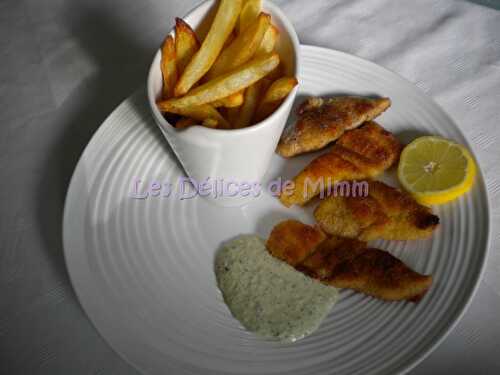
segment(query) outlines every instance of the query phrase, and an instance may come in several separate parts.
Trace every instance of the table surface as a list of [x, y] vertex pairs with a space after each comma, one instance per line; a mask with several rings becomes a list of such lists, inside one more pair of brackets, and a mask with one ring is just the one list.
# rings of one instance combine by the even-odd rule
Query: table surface
[[[71, 287], [64, 262], [61, 235], [62, 211], [66, 190], [77, 160], [94, 132], [110, 112], [144, 82], [149, 63], [165, 32], [171, 27], [174, 16], [186, 13], [197, 1], [165, 0], [45, 0], [0, 1], [0, 174], [3, 184], [0, 194], [0, 288], [3, 297], [0, 302], [0, 374], [138, 374], [103, 341], [82, 310]], [[395, 71], [412, 81], [434, 98], [457, 122], [472, 144], [486, 177], [492, 208], [492, 242], [484, 278], [468, 311], [452, 333], [412, 374], [437, 374], [449, 371], [455, 374], [500, 374], [499, 344], [500, 340], [500, 211], [497, 204], [500, 197], [500, 154], [496, 143], [500, 138], [500, 22], [499, 1], [477, 0], [473, 2], [418, 0], [343, 1], [317, 0], [276, 0], [295, 25], [301, 42], [334, 48], [372, 60]]]

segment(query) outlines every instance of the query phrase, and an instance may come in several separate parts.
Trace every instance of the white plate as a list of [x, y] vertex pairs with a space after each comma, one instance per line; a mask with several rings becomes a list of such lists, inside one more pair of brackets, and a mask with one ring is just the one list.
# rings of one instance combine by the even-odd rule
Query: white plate
[[[267, 193], [243, 208], [219, 208], [202, 198], [184, 199], [154, 197], [135, 199], [128, 197], [134, 177], [150, 183], [155, 180], [175, 182], [182, 173], [166, 142], [150, 116], [144, 93], [140, 92], [122, 103], [103, 124], [88, 145], [75, 170], [67, 196], [64, 218], [64, 243], [66, 260], [73, 285], [84, 308], [97, 329], [113, 348], [135, 367], [148, 374], [260, 374], [264, 373], [311, 374], [383, 374], [403, 372], [413, 367], [441, 341], [462, 315], [477, 286], [486, 257], [489, 229], [488, 203], [483, 178], [479, 175], [471, 192], [455, 202], [435, 209], [443, 224], [430, 240], [409, 242], [380, 241], [373, 244], [394, 253], [417, 271], [433, 274], [435, 280], [431, 290], [419, 304], [384, 302], [348, 291], [342, 291], [340, 300], [316, 333], [294, 344], [281, 344], [263, 340], [244, 330], [230, 314], [216, 285], [213, 270], [213, 255], [223, 242], [240, 234], [256, 232], [265, 238], [278, 221], [291, 216], [311, 223], [310, 211], [297, 208], [287, 209]], [[372, 63], [340, 52], [306, 46], [301, 49], [303, 64], [300, 79], [299, 102], [303, 96], [339, 93], [376, 94], [392, 97], [393, 105], [378, 121], [405, 141], [422, 134], [438, 134], [467, 145], [462, 133], [452, 121], [433, 101], [404, 79]], [[268, 176], [269, 180], [277, 176], [292, 177], [312, 156], [301, 157], [286, 161], [275, 155]]]

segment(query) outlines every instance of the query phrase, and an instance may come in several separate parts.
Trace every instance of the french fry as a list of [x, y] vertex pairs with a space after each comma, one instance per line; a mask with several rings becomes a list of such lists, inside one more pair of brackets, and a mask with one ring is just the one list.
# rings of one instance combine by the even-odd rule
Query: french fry
[[192, 59], [186, 67], [183, 73], [178, 81], [174, 92], [175, 96], [180, 96], [186, 94], [196, 82], [206, 74], [213, 64], [221, 51], [226, 40], [234, 28], [241, 10], [242, 4], [242, 0], [221, 0], [215, 17], [208, 33], [199, 50], [194, 55]]
[[232, 129], [233, 127], [234, 129], [234, 124], [236, 124], [238, 118], [241, 110], [241, 107], [232, 107], [230, 108], [225, 108], [226, 115], [225, 117], [230, 124]]
[[261, 11], [262, 4], [262, 0], [246, 0], [243, 5], [241, 11], [239, 19], [238, 28], [238, 32], [240, 33], [244, 30], [249, 26], [254, 23], [258, 16]]
[[243, 104], [240, 108], [237, 118], [231, 124], [233, 128], [242, 128], [246, 127], [250, 125], [256, 109], [258, 104], [260, 91], [262, 85], [261, 82], [263, 81], [259, 81], [248, 87], [245, 91], [244, 100]]
[[272, 113], [280, 105], [282, 101], [293, 89], [298, 83], [297, 79], [294, 77], [284, 77], [272, 83], [270, 87], [267, 90], [256, 112], [254, 119], [255, 122], [260, 122]]
[[203, 121], [206, 119], [213, 119], [217, 121], [218, 125], [222, 128], [230, 128], [229, 124], [220, 114], [214, 107], [208, 104], [204, 104], [199, 106], [181, 107], [176, 106], [166, 102], [163, 102], [163, 105], [158, 107], [160, 111], [165, 112], [178, 114], [187, 117], [191, 118], [198, 121]]
[[234, 29], [229, 35], [224, 44], [223, 49], [224, 50], [226, 48], [233, 42], [237, 35]]
[[268, 74], [265, 78], [271, 81], [271, 83], [276, 81], [279, 79], [284, 77], [285, 75], [285, 68], [284, 70], [283, 62], [281, 62], [273, 71]]
[[212, 118], [207, 118], [202, 121], [202, 125], [206, 127], [212, 128], [216, 128], [218, 125], [218, 121], [216, 119]]
[[176, 122], [175, 127], [179, 129], [181, 129], [189, 127], [197, 124], [198, 122], [198, 121], [191, 118], [185, 117], [182, 118]]
[[257, 55], [260, 54], [266, 54], [271, 53], [274, 49], [278, 41], [280, 32], [279, 31], [274, 25], [271, 25], [267, 30], [256, 53]]
[[273, 54], [257, 57], [231, 72], [225, 74], [197, 87], [181, 98], [175, 98], [157, 102], [158, 106], [161, 111], [168, 111], [167, 106], [181, 108], [185, 108], [193, 106], [198, 106], [221, 99], [238, 92], [258, 81], [277, 67], [280, 61], [278, 54]]
[[[263, 97], [273, 82], [274, 81], [270, 80], [267, 76], [260, 80], [259, 82], [260, 88], [259, 93], [260, 97]], [[258, 101], [261, 102], [262, 100]]]
[[226, 108], [238, 107], [242, 105], [244, 100], [244, 97], [242, 92], [237, 92], [237, 93], [230, 95], [229, 96], [215, 101], [210, 103], [212, 106], [216, 108], [221, 107], [228, 107]]
[[263, 103], [277, 101], [285, 98], [292, 90], [298, 83], [298, 80], [294, 77], [283, 77], [273, 82], [272, 84], [266, 92], [263, 98]]
[[258, 17], [256, 22], [250, 26], [237, 36], [233, 42], [225, 49], [221, 53], [207, 74], [207, 80], [210, 80], [222, 74], [232, 70], [245, 63], [251, 59], [259, 47], [263, 37], [270, 25], [271, 19], [270, 15], [263, 13], [261, 13]]
[[174, 38], [169, 34], [165, 39], [161, 48], [161, 61], [160, 65], [162, 73], [163, 79], [163, 85], [162, 94], [164, 99], [167, 99], [173, 96], [174, 90], [176, 84], [177, 78], [176, 55], [175, 45]]
[[180, 18], [175, 19], [176, 24], [175, 29], [175, 46], [177, 66], [178, 73], [181, 75], [187, 65], [199, 48], [199, 42], [195, 33], [189, 25], [185, 21]]
[[[180, 119], [180, 120], [176, 122], [175, 127], [179, 129], [183, 129], [191, 126], [198, 125], [200, 122], [194, 119], [186, 117], [185, 117]], [[207, 127], [212, 128], [216, 128], [218, 124], [218, 121], [212, 118], [208, 118], [201, 121], [201, 125]]]

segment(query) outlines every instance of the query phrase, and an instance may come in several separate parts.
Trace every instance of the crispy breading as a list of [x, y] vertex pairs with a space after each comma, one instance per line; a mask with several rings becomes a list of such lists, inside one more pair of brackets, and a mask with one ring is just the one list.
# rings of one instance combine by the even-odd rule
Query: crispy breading
[[314, 278], [321, 279], [329, 278], [336, 266], [342, 262], [350, 260], [365, 250], [367, 246], [366, 242], [356, 240], [334, 236], [327, 239], [320, 244], [313, 253], [312, 253], [295, 267], [300, 271]]
[[366, 122], [374, 119], [388, 108], [391, 103], [390, 98], [367, 98], [355, 96], [343, 96], [331, 98], [312, 97], [305, 101], [299, 108], [298, 112], [299, 118], [294, 126], [284, 131], [276, 151], [283, 157], [291, 157], [304, 153], [321, 149], [342, 136], [346, 130], [354, 129]]
[[304, 224], [296, 220], [286, 220], [276, 225], [273, 229], [267, 241], [266, 245], [270, 253], [277, 258], [285, 261], [289, 264], [293, 266], [299, 263], [314, 251], [318, 245], [326, 239], [326, 235], [318, 228]]
[[389, 132], [375, 122], [371, 121], [359, 128], [345, 133], [337, 142], [328, 153], [322, 155], [313, 160], [310, 164], [293, 179], [294, 187], [288, 194], [284, 192], [279, 198], [286, 207], [295, 204], [303, 205], [322, 191], [331, 187], [337, 182], [351, 180], [361, 180], [374, 177], [390, 167], [398, 161], [402, 147], [401, 143]]
[[398, 259], [388, 252], [374, 248], [369, 248], [351, 260], [339, 264], [332, 273], [331, 277], [323, 281], [335, 287], [352, 289], [377, 298], [390, 301], [409, 300], [413, 302], [418, 302], [423, 297], [430, 287], [432, 283], [432, 275], [423, 275], [414, 271]]
[[306, 225], [294, 220], [288, 220], [278, 224], [273, 230], [266, 245], [271, 254], [293, 266], [299, 271], [326, 284], [340, 288], [347, 288], [385, 300], [408, 300], [416, 302], [426, 293], [432, 282], [432, 276], [419, 274], [389, 253], [378, 249], [368, 248], [365, 242], [354, 239], [344, 238], [335, 236], [325, 239], [316, 228]]
[[409, 194], [378, 181], [368, 181], [368, 196], [364, 197], [331, 196], [321, 201], [314, 213], [316, 220], [324, 231], [331, 235], [355, 238], [366, 241], [382, 238], [388, 240], [411, 240], [429, 237], [439, 224], [439, 217], [433, 214], [431, 209], [416, 202]]
[[406, 300], [416, 302], [422, 298], [432, 284], [432, 276], [420, 274], [412, 270], [406, 265], [388, 252], [373, 248], [367, 248], [365, 243], [357, 240], [332, 237], [321, 244], [315, 252], [295, 268], [327, 284], [340, 288], [348, 288], [380, 299], [393, 301]]

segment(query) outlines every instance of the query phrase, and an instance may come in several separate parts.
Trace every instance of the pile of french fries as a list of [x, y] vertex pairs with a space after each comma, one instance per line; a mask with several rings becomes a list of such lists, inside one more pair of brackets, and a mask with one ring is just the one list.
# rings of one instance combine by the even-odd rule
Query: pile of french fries
[[279, 30], [272, 24], [270, 15], [261, 11], [262, 0], [220, 0], [217, 11], [205, 39], [200, 43], [195, 33], [183, 19], [176, 18], [175, 38], [171, 35], [167, 36], [161, 48], [161, 68], [163, 79], [162, 97], [157, 103], [159, 110], [167, 114], [175, 114], [175, 128], [183, 128], [195, 125], [224, 129], [238, 129], [260, 122], [274, 112], [298, 83], [297, 78], [284, 76], [282, 63], [275, 47], [279, 38]]

